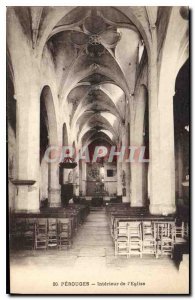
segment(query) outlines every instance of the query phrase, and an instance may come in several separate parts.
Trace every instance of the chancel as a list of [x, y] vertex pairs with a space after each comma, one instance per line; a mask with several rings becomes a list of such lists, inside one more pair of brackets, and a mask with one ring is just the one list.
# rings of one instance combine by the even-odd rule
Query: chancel
[[[148, 266], [163, 277], [164, 263], [172, 279], [178, 282], [182, 281], [184, 285], [172, 284], [172, 293], [177, 293], [188, 285], [189, 231], [189, 139], [190, 135], [189, 100], [189, 7], [135, 7], [116, 6], [110, 7], [26, 6], [26, 7], [7, 7], [7, 118], [10, 256], [10, 265], [14, 289], [18, 292], [16, 283], [20, 270], [16, 268], [21, 262], [28, 273], [28, 266], [43, 266], [43, 256], [54, 268], [62, 263], [66, 275], [66, 267], [72, 266], [72, 270], [90, 268], [91, 256], [95, 265], [94, 272], [105, 268], [108, 276], [97, 281], [110, 282], [109, 274], [114, 274], [112, 268], [124, 268], [132, 274], [134, 269]], [[128, 278], [130, 288], [134, 282], [145, 282], [140, 278]], [[163, 285], [169, 277], [158, 281]], [[159, 292], [154, 288], [150, 293]], [[62, 277], [62, 281], [70, 279]]]

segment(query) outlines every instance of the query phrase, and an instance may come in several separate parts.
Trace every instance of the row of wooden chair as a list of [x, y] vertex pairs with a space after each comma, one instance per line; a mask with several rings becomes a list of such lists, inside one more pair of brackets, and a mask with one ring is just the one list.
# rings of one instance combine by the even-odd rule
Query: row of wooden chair
[[137, 218], [143, 217], [148, 214], [148, 208], [146, 207], [130, 207], [128, 203], [128, 207], [125, 202], [121, 204], [108, 205], [106, 209], [107, 214], [109, 219], [109, 223], [110, 227], [111, 235], [114, 236], [114, 233], [116, 225], [118, 221], [121, 217], [124, 219], [128, 219], [132, 217], [134, 218], [137, 216], [139, 217]]
[[145, 254], [152, 254], [157, 258], [163, 255], [170, 255], [172, 258], [174, 246], [178, 241], [185, 242], [188, 238], [188, 224], [183, 222], [181, 226], [176, 226], [175, 222], [169, 221], [124, 221], [119, 222], [114, 234], [115, 250], [115, 255], [125, 255], [129, 257], [133, 255], [137, 255], [141, 257]]
[[56, 248], [61, 249], [66, 246], [70, 248], [72, 240], [73, 232], [70, 218], [35, 218], [37, 219], [31, 218], [19, 218], [14, 220], [13, 221], [11, 227], [11, 242], [12, 248], [23, 249], [36, 249], [34, 250], [43, 249]]
[[64, 246], [70, 246], [72, 239], [73, 235], [77, 232], [79, 226], [84, 222], [86, 218], [89, 213], [89, 206], [81, 204], [71, 204], [64, 208], [42, 208], [40, 213], [30, 213], [26, 214], [22, 213], [14, 213], [10, 214], [10, 244], [11, 248], [16, 249], [47, 249], [56, 247], [60, 249]]
[[74, 204], [69, 204], [65, 207], [55, 208], [42, 208], [41, 211], [44, 215], [47, 215], [47, 217], [51, 216], [54, 214], [59, 216], [68, 217], [72, 217], [75, 219], [73, 220], [75, 229], [77, 229], [79, 225], [83, 223], [88, 215], [90, 210], [88, 205]]

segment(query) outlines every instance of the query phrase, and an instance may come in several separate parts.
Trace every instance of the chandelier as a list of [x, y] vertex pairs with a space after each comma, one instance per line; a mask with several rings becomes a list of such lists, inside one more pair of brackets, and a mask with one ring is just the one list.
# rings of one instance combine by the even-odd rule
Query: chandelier
[[60, 168], [65, 169], [74, 169], [77, 165], [77, 163], [73, 160], [75, 159], [69, 156], [68, 156], [64, 158], [63, 162], [62, 162], [59, 164]]

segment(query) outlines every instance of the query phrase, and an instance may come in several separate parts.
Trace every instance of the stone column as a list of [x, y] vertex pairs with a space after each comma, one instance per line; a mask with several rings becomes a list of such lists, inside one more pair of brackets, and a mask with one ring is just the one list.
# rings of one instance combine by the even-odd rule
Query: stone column
[[82, 192], [84, 197], [86, 194], [86, 167], [87, 167], [86, 163], [82, 160]]
[[[34, 211], [30, 209], [28, 205], [28, 185], [19, 185], [17, 186], [16, 187], [16, 194], [15, 198], [14, 211], [17, 212], [23, 212], [25, 213], [31, 211], [29, 212], [33, 212]], [[37, 212], [39, 211], [39, 207], [36, 211]]]
[[[160, 124], [160, 160], [161, 166], [160, 170], [161, 180], [161, 187], [160, 191], [159, 196], [161, 203], [161, 211], [163, 214], [174, 213], [176, 209], [175, 202], [175, 163], [174, 140], [174, 130], [173, 107], [174, 85], [171, 87], [165, 80], [165, 84], [163, 90], [163, 96], [162, 93], [162, 89], [159, 95]], [[174, 84], [174, 82], [171, 83]]]
[[[39, 142], [40, 136], [39, 132], [40, 128], [40, 114], [39, 91], [36, 81], [35, 83], [32, 78], [31, 86], [25, 84], [17, 86], [16, 93], [17, 104], [16, 121], [16, 142], [17, 146], [16, 155], [16, 176], [15, 180], [19, 182], [30, 181], [36, 182], [33, 185], [29, 184], [24, 185], [22, 184], [17, 185], [16, 190], [15, 205], [14, 212], [39, 212], [40, 208], [39, 197], [39, 167], [40, 169], [39, 160]], [[17, 84], [20, 79], [17, 78]]]
[[49, 173], [48, 192], [48, 196], [49, 206], [52, 207], [61, 207], [61, 187], [59, 183], [59, 162], [57, 161], [58, 162], [53, 162], [49, 163]]
[[16, 101], [16, 173], [13, 179], [17, 183], [16, 188], [15, 203], [14, 207], [16, 212], [38, 212], [40, 207], [39, 200], [39, 196], [40, 160], [39, 156], [40, 152], [39, 144], [40, 134], [40, 84], [39, 80], [40, 76], [39, 70], [40, 62], [32, 49], [32, 47], [23, 31], [14, 9], [14, 8], [7, 10], [9, 22], [7, 24], [8, 33], [7, 38], [7, 42], [12, 65], [14, 72], [14, 90]]
[[117, 161], [117, 196], [121, 196], [122, 194], [122, 162], [120, 162], [119, 158]]
[[136, 147], [134, 158], [135, 162], [131, 162], [131, 206], [144, 206], [146, 201], [146, 190], [145, 192], [146, 187], [145, 180], [146, 182], [145, 162], [139, 160], [139, 155], [141, 150], [142, 152], [142, 148], [144, 141], [143, 136], [144, 128], [144, 124], [145, 114], [147, 102], [147, 92], [146, 88], [142, 84], [139, 88], [134, 100], [136, 108], [135, 109], [135, 116], [131, 123], [131, 145]]
[[153, 214], [169, 214], [175, 212], [175, 188], [174, 147], [174, 137], [173, 114], [173, 92], [175, 81], [167, 75], [171, 75], [174, 76], [174, 71], [171, 67], [168, 74], [167, 73], [167, 66], [164, 65], [164, 74], [161, 73], [160, 77], [164, 82], [160, 81], [159, 88], [157, 82], [157, 64], [156, 47], [154, 43], [154, 48], [151, 52], [149, 64], [148, 84], [149, 86], [149, 125], [150, 157], [150, 212]]
[[161, 174], [160, 157], [160, 143], [159, 128], [160, 124], [159, 115], [158, 101], [157, 84], [157, 46], [151, 51], [151, 55], [149, 63], [148, 74], [148, 85], [149, 107], [149, 160], [150, 158], [149, 166], [149, 170], [150, 170], [149, 174], [150, 178], [149, 177], [150, 187], [150, 212], [153, 214], [161, 214], [161, 201], [159, 195], [161, 192], [161, 177], [160, 172]]
[[[126, 189], [125, 190], [125, 194], [123, 193], [122, 194], [122, 202], [130, 202], [130, 163], [128, 162], [126, 162], [126, 158], [124, 157], [122, 164], [122, 181], [123, 189]], [[124, 126], [122, 129], [122, 146], [123, 146], [127, 147], [124, 149], [128, 149], [129, 145], [128, 144], [128, 129]]]
[[79, 161], [77, 165], [73, 170], [73, 186], [74, 184], [73, 189], [73, 193], [75, 196], [79, 196]]
[[79, 163], [79, 195], [82, 194], [83, 194], [82, 185], [82, 162], [80, 159], [78, 163]]
[[131, 180], [132, 178], [131, 185], [131, 206], [139, 206], [141, 207], [145, 205], [146, 200], [145, 198], [146, 194], [144, 190], [146, 186], [145, 183], [145, 178], [144, 178], [146, 175], [144, 171], [144, 167], [141, 162], [140, 164], [139, 162], [137, 163], [130, 163], [132, 164], [131, 169]]
[[125, 167], [126, 175], [126, 196], [125, 196], [122, 198], [123, 202], [127, 202], [130, 203], [131, 196], [130, 193], [131, 195], [130, 184], [130, 168], [129, 163], [126, 163], [126, 169]]

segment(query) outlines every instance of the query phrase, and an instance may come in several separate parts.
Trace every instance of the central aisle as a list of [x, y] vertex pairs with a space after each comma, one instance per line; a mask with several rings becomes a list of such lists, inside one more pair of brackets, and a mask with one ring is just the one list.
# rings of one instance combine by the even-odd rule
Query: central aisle
[[108, 221], [105, 211], [105, 208], [92, 208], [92, 209], [86, 220], [84, 224], [80, 227], [78, 232], [73, 243], [72, 249], [79, 249], [79, 257], [86, 256], [106, 256], [109, 252], [109, 254], [114, 253], [114, 248], [110, 233]]

